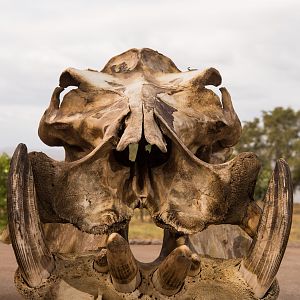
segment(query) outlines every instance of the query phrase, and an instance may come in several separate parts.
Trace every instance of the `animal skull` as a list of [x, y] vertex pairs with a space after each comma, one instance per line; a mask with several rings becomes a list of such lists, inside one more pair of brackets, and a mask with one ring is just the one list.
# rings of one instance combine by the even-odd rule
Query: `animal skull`
[[[56, 161], [41, 153], [28, 153], [24, 144], [18, 146], [12, 159], [9, 182], [8, 202], [10, 235], [19, 267], [16, 276], [16, 285], [21, 294], [28, 299], [115, 299], [169, 299], [277, 299], [278, 285], [275, 278], [286, 247], [291, 224], [292, 190], [289, 168], [282, 159], [277, 161], [262, 210], [252, 197], [260, 165], [254, 153], [242, 153], [230, 160], [231, 148], [238, 142], [241, 132], [241, 124], [233, 108], [228, 90], [221, 88], [222, 101], [207, 85], [221, 85], [221, 77], [218, 71], [212, 68], [201, 71], [180, 72], [170, 59], [151, 49], [132, 49], [111, 59], [102, 71], [67, 69], [61, 74], [59, 87], [55, 88], [49, 105], [40, 122], [39, 135], [43, 142], [50, 146], [63, 146], [65, 150], [65, 162]], [[203, 231], [211, 224], [235, 224], [244, 229], [253, 240], [247, 255], [242, 259], [221, 260], [197, 254], [190, 235]], [[140, 207], [146, 208], [157, 226], [164, 228], [164, 237], [161, 255], [151, 264], [140, 263], [134, 257], [128, 244], [128, 228], [134, 209]], [[55, 241], [71, 238], [82, 240], [81, 250], [63, 252]], [[46, 223], [65, 224], [54, 239], [44, 233]], [[69, 86], [78, 87], [66, 93], [61, 102], [60, 95]], [[72, 224], [79, 229], [70, 228], [68, 224]]]

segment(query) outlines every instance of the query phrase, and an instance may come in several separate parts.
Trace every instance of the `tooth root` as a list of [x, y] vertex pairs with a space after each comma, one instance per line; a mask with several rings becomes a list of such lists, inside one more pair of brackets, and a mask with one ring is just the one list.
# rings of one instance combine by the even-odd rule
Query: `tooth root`
[[134, 291], [140, 283], [141, 279], [139, 270], [137, 264], [131, 251], [128, 243], [122, 236], [117, 233], [112, 233], [109, 237], [107, 241], [107, 257], [108, 267], [112, 280], [114, 286], [117, 291], [124, 293], [129, 293]]
[[286, 248], [290, 231], [292, 218], [293, 194], [291, 177], [288, 165], [283, 159], [277, 161], [268, 190], [265, 196], [263, 210], [258, 227], [257, 233], [253, 240], [247, 256], [241, 263], [240, 271], [248, 285], [252, 288], [255, 295], [259, 298], [263, 297], [273, 282], [278, 270]]
[[192, 254], [190, 249], [185, 245], [181, 245], [183, 246], [178, 247], [171, 252], [161, 264], [154, 274], [153, 273], [152, 281], [156, 289], [161, 293], [165, 295], [170, 296], [176, 294], [180, 289], [184, 283], [185, 279], [189, 272], [191, 267], [192, 261]]
[[35, 287], [41, 284], [42, 280], [49, 277], [54, 268], [54, 260], [46, 245], [37, 208], [36, 197], [32, 171], [25, 144], [19, 144], [14, 153], [11, 163], [8, 184], [8, 203], [7, 201], [9, 228], [12, 245], [14, 250], [21, 274], [29, 286]]

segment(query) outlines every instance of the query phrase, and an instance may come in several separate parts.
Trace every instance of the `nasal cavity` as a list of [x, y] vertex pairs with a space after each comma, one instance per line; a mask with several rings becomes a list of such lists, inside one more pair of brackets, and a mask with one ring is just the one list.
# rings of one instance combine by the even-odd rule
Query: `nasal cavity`
[[114, 155], [118, 163], [125, 166], [131, 166], [135, 163], [141, 165], [147, 165], [148, 168], [153, 168], [161, 165], [168, 161], [170, 157], [171, 150], [172, 146], [171, 140], [165, 136], [165, 138], [167, 145], [167, 152], [163, 153], [156, 145], [152, 145], [147, 142], [143, 136], [139, 143], [130, 144], [122, 151], [114, 150]]

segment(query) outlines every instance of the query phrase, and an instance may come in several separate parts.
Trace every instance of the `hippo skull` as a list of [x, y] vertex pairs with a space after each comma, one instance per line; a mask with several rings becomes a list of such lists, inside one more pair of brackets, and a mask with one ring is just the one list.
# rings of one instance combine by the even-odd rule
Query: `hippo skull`
[[[10, 235], [19, 267], [16, 277], [16, 284], [21, 294], [30, 299], [67, 299], [70, 295], [84, 299], [150, 299], [148, 297], [184, 299], [275, 299], [279, 293], [275, 277], [285, 250], [291, 225], [292, 191], [289, 168], [283, 160], [277, 161], [262, 207], [252, 198], [260, 164], [254, 153], [242, 153], [230, 160], [232, 147], [238, 142], [241, 132], [241, 124], [233, 108], [230, 95], [225, 88], [220, 88], [222, 100], [206, 85], [220, 86], [221, 78], [219, 72], [212, 68], [201, 71], [181, 72], [170, 59], [151, 49], [132, 49], [111, 59], [102, 71], [67, 69], [60, 76], [59, 87], [55, 88], [48, 108], [40, 121], [39, 136], [48, 146], [64, 146], [66, 161], [58, 162], [37, 151], [28, 154], [24, 144], [18, 146], [12, 159], [9, 182], [8, 202]], [[253, 240], [247, 255], [242, 259], [220, 260], [197, 254], [190, 236], [218, 224], [238, 224]], [[128, 228], [134, 209], [139, 207], [146, 208], [156, 225], [164, 229], [164, 239], [160, 256], [152, 264], [142, 264], [135, 259], [128, 244]], [[72, 251], [62, 254], [59, 247], [53, 250], [53, 241], [69, 234], [87, 244], [84, 235], [88, 235], [90, 249], [86, 251]], [[73, 231], [61, 230], [50, 242], [45, 231], [45, 223], [74, 225]], [[67, 92], [61, 102], [60, 95], [69, 86], [76, 87]]]

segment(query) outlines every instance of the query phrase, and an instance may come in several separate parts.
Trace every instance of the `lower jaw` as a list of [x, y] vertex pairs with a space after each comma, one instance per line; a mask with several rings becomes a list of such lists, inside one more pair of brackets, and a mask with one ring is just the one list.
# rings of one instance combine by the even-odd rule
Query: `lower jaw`
[[[241, 259], [215, 259], [208, 257], [200, 256], [201, 265], [198, 273], [189, 275], [185, 279], [184, 283], [177, 289], [173, 291], [165, 290], [162, 284], [158, 286], [156, 282], [157, 270], [173, 247], [175, 249], [188, 242], [188, 237], [179, 236], [166, 230], [165, 231], [164, 244], [162, 248], [161, 254], [153, 263], [144, 263], [137, 261], [138, 275], [128, 284], [115, 284], [108, 267], [100, 269], [95, 267], [95, 263], [104, 256], [107, 250], [106, 247], [100, 249], [79, 254], [72, 253], [66, 254], [54, 253], [56, 267], [47, 281], [35, 289], [29, 288], [19, 272], [16, 273], [15, 280], [18, 291], [27, 299], [69, 299], [70, 295], [80, 297], [80, 299], [90, 299], [93, 297], [96, 299], [106, 299], [110, 300], [115, 299], [133, 299], [149, 299], [149, 297], [159, 299], [165, 299], [164, 293], [173, 293], [172, 299], [209, 299], [209, 291], [213, 291], [214, 299], [258, 299], [253, 296], [251, 289], [244, 283], [238, 271]], [[263, 299], [276, 299], [279, 291], [276, 279], [268, 292]], [[132, 292], [120, 291], [117, 289], [125, 289], [132, 284], [137, 286]], [[120, 232], [125, 239], [126, 233]]]

